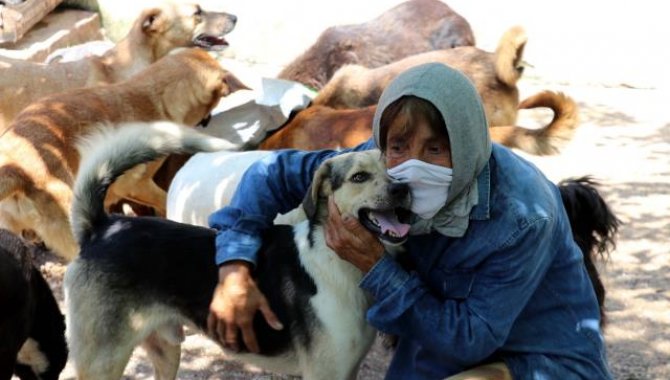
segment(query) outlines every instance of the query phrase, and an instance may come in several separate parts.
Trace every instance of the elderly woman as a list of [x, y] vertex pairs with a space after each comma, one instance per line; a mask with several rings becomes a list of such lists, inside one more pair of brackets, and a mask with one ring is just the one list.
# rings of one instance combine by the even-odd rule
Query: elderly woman
[[[402, 265], [385, 252], [385, 247], [354, 218], [339, 213], [333, 202], [325, 234], [328, 246], [367, 274], [359, 286], [369, 291], [375, 301], [367, 313], [368, 321], [379, 330], [399, 336], [398, 344], [387, 375], [388, 379], [606, 379], [610, 378], [599, 320], [599, 306], [580, 251], [573, 237], [558, 189], [534, 166], [504, 147], [491, 143], [481, 101], [471, 82], [459, 72], [441, 64], [427, 64], [405, 71], [386, 88], [379, 102], [373, 125], [374, 139], [354, 149], [381, 148], [389, 176], [409, 184], [413, 199], [411, 235], [404, 245], [407, 261]], [[209, 332], [226, 347], [237, 348], [239, 332], [249, 350], [258, 350], [250, 322], [259, 310], [273, 328], [283, 328], [251, 278], [262, 231], [270, 225], [277, 213], [284, 213], [300, 205], [318, 165], [337, 151], [279, 151], [248, 169], [230, 205], [211, 215], [209, 224], [218, 230], [217, 253], [220, 281], [210, 306]]]

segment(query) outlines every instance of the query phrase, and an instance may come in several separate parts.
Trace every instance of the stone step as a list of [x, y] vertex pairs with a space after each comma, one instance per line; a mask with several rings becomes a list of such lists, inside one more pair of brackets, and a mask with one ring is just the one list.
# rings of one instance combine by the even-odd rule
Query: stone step
[[3, 57], [26, 60], [37, 62], [43, 62], [50, 53], [60, 48], [76, 45], [90, 41], [105, 39], [101, 30], [101, 23], [98, 13], [88, 11], [68, 9], [57, 9], [46, 15], [43, 19], [33, 26], [31, 30], [25, 33], [21, 39], [14, 43], [9, 42], [0, 44], [0, 59]]
[[10, 0], [0, 3], [0, 43], [17, 41], [38, 22], [47, 14], [53, 10], [62, 0]]

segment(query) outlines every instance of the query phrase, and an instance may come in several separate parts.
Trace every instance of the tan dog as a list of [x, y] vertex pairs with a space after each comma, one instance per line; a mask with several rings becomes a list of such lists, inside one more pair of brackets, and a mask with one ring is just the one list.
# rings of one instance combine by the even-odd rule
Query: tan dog
[[236, 17], [226, 13], [204, 11], [196, 4], [165, 4], [158, 7], [144, 10], [134, 23], [129, 32], [116, 46], [101, 57], [92, 56], [77, 61], [51, 64], [42, 64], [16, 60], [3, 59], [0, 63], [0, 132], [4, 131], [18, 113], [30, 103], [44, 96], [73, 88], [87, 87], [93, 85], [115, 83], [126, 79], [142, 70], [174, 49], [181, 47], [199, 46], [206, 48], [214, 48], [228, 45], [222, 37], [234, 29]]
[[[334, 109], [329, 107], [314, 105], [301, 111], [283, 127], [264, 140], [258, 148], [264, 150], [272, 150], [290, 148], [309, 150], [346, 148], [355, 146], [369, 139], [372, 134], [372, 123], [376, 105], [358, 109]], [[491, 139], [495, 142], [533, 154], [540, 155], [557, 154], [574, 134], [574, 128], [577, 124], [577, 105], [572, 99], [561, 93], [544, 91], [530, 97], [519, 104], [519, 109], [526, 109], [545, 107], [552, 109], [555, 117], [548, 125], [539, 129], [529, 129], [517, 126], [496, 126], [490, 128]]]
[[459, 46], [474, 46], [475, 38], [468, 21], [440, 0], [408, 0], [388, 10], [373, 20], [359, 24], [334, 26], [327, 29], [322, 33], [314, 44], [279, 73], [278, 78], [296, 81], [318, 90], [322, 88], [339, 68], [347, 64], [356, 64], [371, 68], [385, 65], [411, 55], [432, 50], [453, 48]]
[[[67, 259], [73, 259], [78, 249], [70, 231], [68, 217], [72, 200], [72, 185], [78, 170], [80, 157], [75, 147], [79, 140], [104, 127], [112, 128], [114, 124], [126, 121], [143, 121], [166, 120], [193, 126], [207, 116], [216, 105], [221, 97], [243, 87], [239, 80], [221, 68], [217, 61], [204, 50], [193, 48], [166, 56], [142, 72], [121, 83], [73, 90], [47, 97], [34, 103], [21, 112], [0, 139], [0, 225], [17, 233], [27, 230], [33, 231], [54, 251]], [[165, 192], [153, 183], [152, 178], [162, 161], [155, 161], [133, 169], [111, 188], [108, 205], [122, 198], [153, 207], [165, 214]]]
[[459, 70], [471, 79], [483, 100], [488, 121], [491, 126], [515, 125], [519, 100], [519, 94], [516, 84], [523, 72], [522, 59], [523, 49], [527, 40], [524, 30], [520, 27], [513, 27], [503, 35], [494, 54], [475, 47], [461, 47], [418, 54], [375, 69], [370, 69], [356, 65], [351, 65], [341, 68], [314, 99], [313, 104], [339, 108], [357, 108], [376, 104], [384, 88], [400, 73], [412, 67], [429, 62], [440, 62]]

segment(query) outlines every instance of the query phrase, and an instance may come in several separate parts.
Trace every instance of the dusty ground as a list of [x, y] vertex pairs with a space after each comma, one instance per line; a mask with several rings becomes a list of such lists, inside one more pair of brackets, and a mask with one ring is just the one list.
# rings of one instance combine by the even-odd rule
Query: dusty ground
[[[605, 14], [601, 14], [601, 5], [572, 1], [560, 2], [561, 7], [547, 9], [546, 3], [521, 0], [505, 2], [505, 9], [495, 9], [463, 0], [448, 2], [470, 21], [482, 47], [492, 49], [504, 28], [514, 24], [528, 25], [535, 34], [530, 34], [526, 59], [536, 66], [528, 70], [520, 85], [523, 98], [541, 89], [561, 90], [575, 98], [581, 107], [581, 123], [574, 140], [560, 156], [546, 157], [526, 156], [556, 181], [566, 177], [592, 174], [600, 181], [602, 193], [622, 221], [617, 248], [600, 267], [608, 290], [607, 308], [610, 322], [605, 334], [612, 371], [616, 379], [627, 380], [670, 379], [670, 110], [667, 106], [667, 76], [662, 69], [667, 53], [656, 52], [664, 42], [653, 42], [661, 35], [658, 28], [659, 9], [629, 8], [622, 2], [609, 2]], [[309, 2], [311, 8], [297, 6], [301, 1], [287, 1], [283, 3], [290, 11], [283, 12], [275, 5], [260, 6], [257, 0], [224, 5], [240, 17], [239, 36], [230, 40], [238, 45], [237, 56], [265, 73], [271, 73], [310, 43], [324, 26], [337, 22], [358, 22], [370, 18], [398, 1], [391, 0], [381, 1], [361, 12], [349, 12], [354, 1], [326, 2]], [[184, 346], [179, 379], [263, 379], [271, 377], [259, 371], [227, 362], [216, 347], [200, 336], [190, 334]], [[363, 365], [359, 379], [382, 379], [389, 358], [388, 354], [376, 345]], [[128, 379], [152, 379], [151, 370], [143, 353], [138, 350], [126, 372]], [[42, 266], [60, 298], [60, 281], [63, 265], [47, 259]], [[531, 126], [546, 122], [547, 115], [541, 112], [521, 114], [520, 124]], [[73, 379], [72, 369], [68, 366], [61, 379]], [[595, 16], [599, 18], [597, 30], [590, 22]], [[318, 12], [318, 6], [329, 7], [324, 11]]]

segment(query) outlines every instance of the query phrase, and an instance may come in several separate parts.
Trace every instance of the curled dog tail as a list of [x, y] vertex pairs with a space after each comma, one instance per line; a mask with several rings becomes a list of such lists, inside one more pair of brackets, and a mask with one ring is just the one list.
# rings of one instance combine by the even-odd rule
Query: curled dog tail
[[571, 225], [573, 237], [582, 252], [588, 273], [599, 303], [601, 316], [601, 326], [606, 322], [604, 307], [606, 292], [595, 265], [596, 258], [606, 259], [605, 255], [616, 247], [616, 236], [621, 222], [615, 215], [597, 190], [598, 183], [590, 176], [566, 179], [558, 183], [559, 190]]
[[225, 140], [205, 135], [191, 128], [170, 122], [153, 122], [149, 123], [137, 122], [124, 124], [114, 127], [103, 127], [97, 132], [81, 141], [79, 148], [82, 158], [79, 171], [75, 182], [71, 218], [73, 234], [80, 245], [91, 237], [90, 232], [93, 227], [107, 220], [108, 217], [104, 209], [104, 200], [108, 189], [115, 179], [134, 166], [173, 153], [192, 153], [223, 150], [238, 150], [238, 146]]
[[524, 64], [522, 60], [524, 47], [527, 41], [527, 36], [524, 29], [520, 26], [514, 26], [505, 32], [501, 38], [495, 52], [495, 68], [498, 79], [510, 87], [515, 87], [517, 82], [522, 76], [524, 68]]
[[578, 123], [578, 107], [575, 101], [564, 93], [545, 90], [534, 95], [522, 101], [519, 105], [518, 109], [529, 109], [543, 107], [550, 108], [554, 113], [552, 121], [547, 125], [538, 129], [532, 129], [516, 126], [496, 126], [489, 129], [493, 139], [507, 146], [517, 148], [531, 154], [540, 155], [551, 155], [559, 153], [573, 137]]

